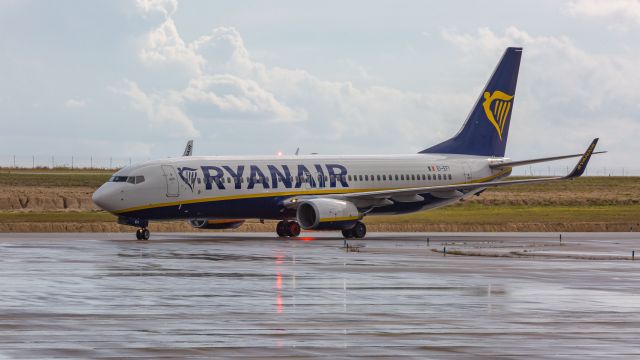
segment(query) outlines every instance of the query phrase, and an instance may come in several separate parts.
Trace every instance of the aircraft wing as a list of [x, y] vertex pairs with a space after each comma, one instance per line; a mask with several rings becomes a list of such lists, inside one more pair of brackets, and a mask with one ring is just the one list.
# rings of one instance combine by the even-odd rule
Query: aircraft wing
[[189, 140], [186, 145], [182, 157], [191, 156], [193, 151], [193, 140]]
[[597, 137], [592, 142], [574, 168], [572, 172], [565, 176], [517, 180], [474, 183], [446, 185], [423, 187], [364, 192], [339, 195], [343, 198], [356, 200], [365, 199], [385, 199], [389, 198], [401, 201], [412, 201], [411, 198], [419, 197], [419, 194], [434, 193], [453, 197], [460, 196], [465, 192], [484, 188], [522, 184], [528, 184], [559, 180], [573, 179], [581, 176], [584, 172], [591, 156], [594, 152], [598, 139]]
[[[583, 156], [585, 154], [570, 154], [572, 155], [567, 155], [551, 157], [533, 159], [517, 161], [509, 161], [490, 164], [489, 167], [495, 169], [527, 165], [544, 162], [559, 160]], [[593, 152], [593, 154], [599, 154], [606, 153], [606, 151], [599, 151], [597, 152]]]

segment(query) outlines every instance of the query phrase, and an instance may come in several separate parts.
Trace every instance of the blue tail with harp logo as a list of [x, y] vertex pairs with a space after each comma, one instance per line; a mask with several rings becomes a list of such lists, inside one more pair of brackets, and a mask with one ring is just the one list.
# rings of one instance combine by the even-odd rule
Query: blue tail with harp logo
[[459, 154], [504, 157], [512, 111], [522, 50], [522, 48], [508, 47], [503, 55], [499, 63], [460, 131], [452, 138], [422, 151], [420, 153]]

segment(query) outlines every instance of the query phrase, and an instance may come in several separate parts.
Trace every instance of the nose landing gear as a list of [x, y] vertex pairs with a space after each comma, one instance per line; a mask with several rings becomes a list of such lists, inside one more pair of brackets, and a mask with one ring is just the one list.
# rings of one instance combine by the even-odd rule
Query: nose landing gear
[[141, 228], [136, 231], [136, 236], [137, 240], [149, 240], [150, 236], [150, 231], [146, 228]]

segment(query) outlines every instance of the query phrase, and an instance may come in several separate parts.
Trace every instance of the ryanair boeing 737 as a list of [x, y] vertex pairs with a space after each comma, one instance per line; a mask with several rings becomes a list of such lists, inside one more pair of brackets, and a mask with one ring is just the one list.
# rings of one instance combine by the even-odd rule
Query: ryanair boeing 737
[[[453, 138], [414, 154], [369, 156], [264, 156], [256, 157], [192, 156], [190, 143], [182, 157], [150, 161], [126, 167], [116, 173], [93, 194], [93, 201], [101, 208], [118, 216], [119, 223], [138, 227], [137, 239], [149, 239], [148, 222], [156, 220], [186, 220], [197, 229], [227, 229], [240, 227], [246, 219], [279, 219], [275, 230], [280, 237], [297, 237], [301, 230], [341, 230], [345, 238], [363, 238], [367, 231], [362, 219], [366, 216], [382, 214], [401, 214], [438, 208], [480, 193], [489, 187], [535, 183], [575, 178], [582, 175], [597, 143], [596, 138], [584, 153], [519, 161], [504, 157], [513, 106], [522, 48], [507, 48], [493, 74], [477, 100], [462, 128]], [[518, 180], [502, 180], [512, 172], [513, 167], [580, 156], [577, 166], [567, 176]]]

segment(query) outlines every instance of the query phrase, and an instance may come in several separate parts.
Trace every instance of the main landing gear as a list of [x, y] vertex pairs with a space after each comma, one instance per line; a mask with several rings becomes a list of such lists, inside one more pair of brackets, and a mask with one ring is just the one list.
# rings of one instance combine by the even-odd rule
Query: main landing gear
[[149, 240], [150, 236], [150, 231], [146, 228], [141, 228], [136, 231], [136, 238], [139, 240]]
[[276, 227], [276, 231], [279, 237], [296, 237], [300, 235], [301, 230], [300, 226], [297, 222], [293, 221], [279, 221]]
[[366, 234], [366, 228], [365, 224], [359, 221], [356, 223], [353, 228], [349, 229], [342, 230], [342, 233], [344, 238], [364, 238]]

